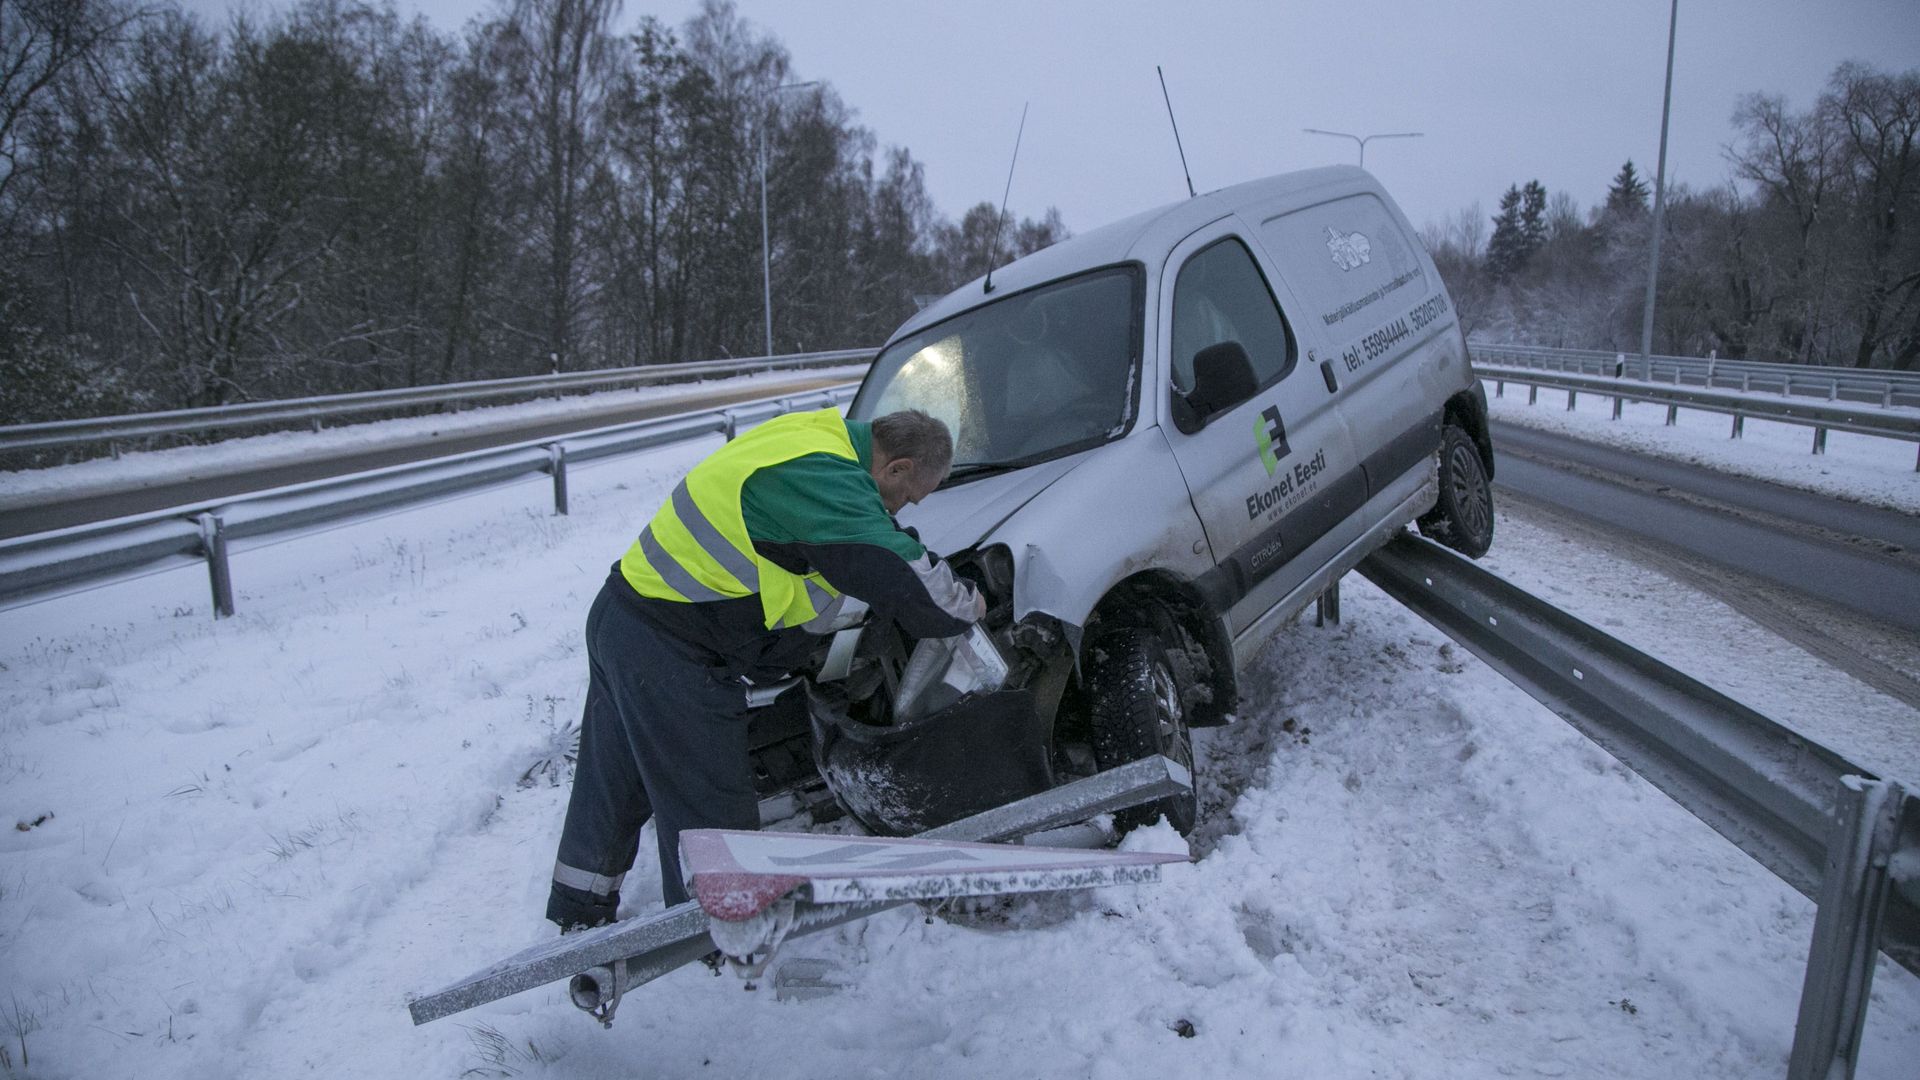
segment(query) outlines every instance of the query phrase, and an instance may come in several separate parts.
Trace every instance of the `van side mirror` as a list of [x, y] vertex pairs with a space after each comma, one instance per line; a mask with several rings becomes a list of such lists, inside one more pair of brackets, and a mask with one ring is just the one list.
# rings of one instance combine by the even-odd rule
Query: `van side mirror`
[[1194, 387], [1179, 403], [1184, 408], [1176, 408], [1177, 425], [1184, 432], [1196, 431], [1213, 415], [1252, 396], [1258, 390], [1251, 360], [1243, 345], [1236, 341], [1225, 341], [1205, 348], [1194, 357]]

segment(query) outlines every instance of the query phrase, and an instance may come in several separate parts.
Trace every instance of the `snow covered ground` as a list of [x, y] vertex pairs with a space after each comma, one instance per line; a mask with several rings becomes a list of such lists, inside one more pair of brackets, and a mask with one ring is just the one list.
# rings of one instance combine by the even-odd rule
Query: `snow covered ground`
[[[930, 918], [912, 908], [788, 945], [784, 957], [833, 964], [844, 991], [804, 1001], [686, 969], [635, 992], [603, 1032], [549, 987], [414, 1029], [404, 995], [440, 986], [553, 933], [539, 918], [567, 789], [537, 767], [562, 745], [585, 686], [580, 623], [609, 565], [684, 469], [714, 444], [696, 444], [576, 469], [570, 518], [550, 517], [540, 480], [236, 553], [237, 618], [211, 620], [203, 572], [190, 568], [0, 613], [0, 815], [20, 826], [0, 832], [0, 1036], [10, 1074], [41, 1077], [880, 1076], [1746, 1077], [1782, 1075], [1811, 931], [1811, 905], [1515, 688], [1356, 577], [1348, 578], [1343, 626], [1296, 625], [1275, 638], [1249, 674], [1240, 724], [1199, 734], [1203, 816], [1192, 865], [1169, 867], [1161, 885], [1040, 898]], [[1847, 681], [1675, 583], [1504, 513], [1489, 566], [1790, 724], [1846, 709], [1870, 718], [1846, 750], [1908, 760], [1875, 726], [1920, 728], [1920, 716]], [[1859, 1075], [1907, 1078], [1920, 1047], [1920, 982], [1881, 962]], [[629, 915], [658, 905], [651, 861], [642, 858], [625, 891]], [[1869, 472], [1836, 452], [1820, 462], [1832, 472]]]
[[1813, 428], [1748, 417], [1740, 440], [1731, 439], [1732, 418], [1721, 414], [1682, 408], [1673, 427], [1665, 427], [1665, 404], [1627, 402], [1621, 420], [1611, 420], [1613, 398], [1592, 393], [1579, 393], [1574, 411], [1566, 410], [1567, 392], [1543, 387], [1535, 404], [1528, 405], [1528, 387], [1508, 382], [1503, 397], [1496, 397], [1494, 381], [1484, 378], [1491, 414], [1495, 419], [1698, 464], [1704, 467], [1920, 514], [1920, 472], [1915, 472], [1916, 446], [1910, 442], [1838, 431], [1830, 432], [1825, 455], [1812, 455]]

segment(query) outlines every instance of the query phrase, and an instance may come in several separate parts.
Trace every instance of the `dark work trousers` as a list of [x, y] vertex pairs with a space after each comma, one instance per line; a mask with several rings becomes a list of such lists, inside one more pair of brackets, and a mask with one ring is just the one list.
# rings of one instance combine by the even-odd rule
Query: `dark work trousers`
[[642, 827], [651, 815], [657, 830], [663, 897], [669, 907], [689, 899], [677, 855], [680, 832], [694, 828], [757, 829], [759, 804], [751, 780], [744, 684], [724, 678], [720, 656], [656, 628], [615, 591], [628, 586], [611, 577], [589, 610], [586, 631], [590, 672], [576, 770], [558, 852], [547, 917], [565, 928], [613, 921], [622, 879], [633, 864]]

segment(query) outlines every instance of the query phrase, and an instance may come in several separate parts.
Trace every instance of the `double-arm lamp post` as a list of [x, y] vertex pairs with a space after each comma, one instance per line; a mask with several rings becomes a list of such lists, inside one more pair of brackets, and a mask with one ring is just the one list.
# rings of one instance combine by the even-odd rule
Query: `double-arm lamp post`
[[1310, 128], [1304, 128], [1304, 132], [1345, 138], [1353, 140], [1359, 145], [1359, 166], [1364, 168], [1366, 143], [1374, 139], [1422, 137], [1423, 133], [1418, 132], [1400, 133], [1378, 133], [1362, 136], [1349, 133]]
[[773, 356], [773, 344], [771, 314], [770, 257], [767, 192], [767, 131], [771, 118], [771, 106], [775, 95], [787, 91], [820, 85], [816, 80], [777, 86], [766, 92], [762, 100], [762, 114], [760, 118], [759, 160], [760, 170], [760, 194], [762, 226], [763, 272], [763, 304], [765, 320], [765, 355]]

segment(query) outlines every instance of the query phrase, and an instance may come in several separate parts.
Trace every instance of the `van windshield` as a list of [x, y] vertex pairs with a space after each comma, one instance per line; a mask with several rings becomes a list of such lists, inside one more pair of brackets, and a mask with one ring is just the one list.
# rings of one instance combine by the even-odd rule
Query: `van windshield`
[[1006, 297], [927, 328], [888, 347], [874, 363], [848, 414], [861, 421], [901, 409], [920, 409], [945, 422], [955, 437], [955, 477], [1062, 456], [1114, 439], [1126, 431], [1136, 406], [1138, 382], [1141, 271], [1135, 265], [1091, 272]]

